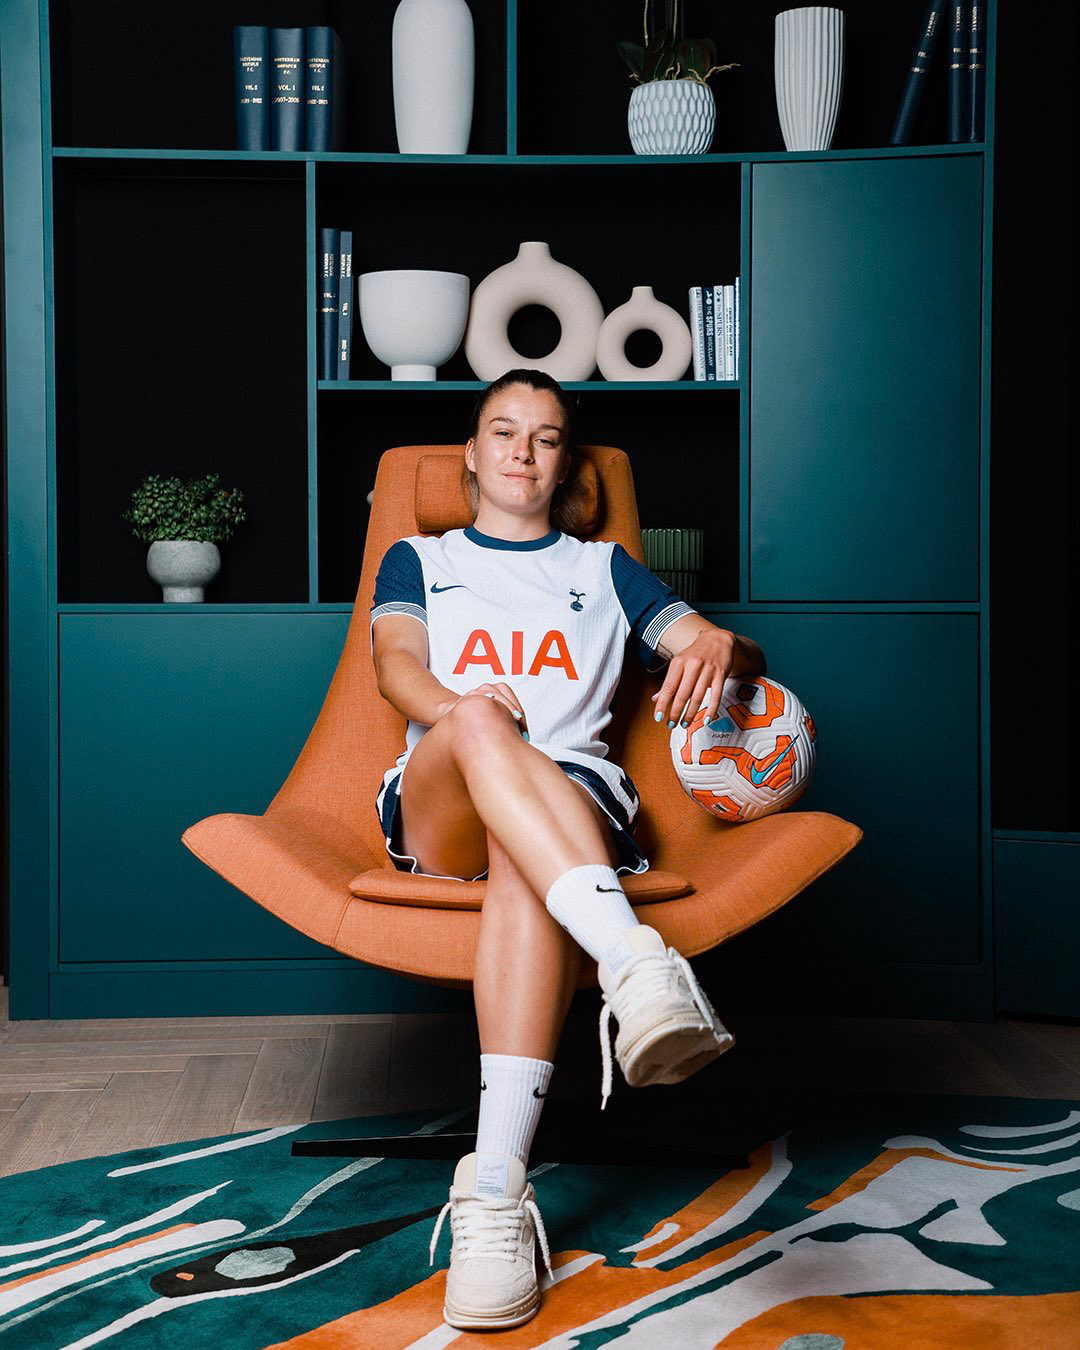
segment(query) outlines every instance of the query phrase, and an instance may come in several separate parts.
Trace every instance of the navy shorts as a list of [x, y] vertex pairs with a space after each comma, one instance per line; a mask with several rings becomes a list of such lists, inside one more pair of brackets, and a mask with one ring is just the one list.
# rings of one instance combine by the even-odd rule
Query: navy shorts
[[[601, 774], [580, 764], [555, 760], [556, 764], [570, 777], [582, 783], [607, 816], [617, 847], [616, 873], [630, 872], [639, 873], [648, 870], [650, 864], [634, 837], [625, 809]], [[376, 799], [376, 810], [380, 820], [387, 850], [398, 870], [436, 876], [441, 874], [424, 873], [415, 857], [403, 854], [400, 833], [400, 800], [398, 792], [401, 776], [399, 771], [379, 792]], [[454, 877], [449, 879], [468, 880], [486, 879], [488, 873], [486, 868], [479, 876], [471, 878]], [[636, 799], [637, 789], [630, 783]]]

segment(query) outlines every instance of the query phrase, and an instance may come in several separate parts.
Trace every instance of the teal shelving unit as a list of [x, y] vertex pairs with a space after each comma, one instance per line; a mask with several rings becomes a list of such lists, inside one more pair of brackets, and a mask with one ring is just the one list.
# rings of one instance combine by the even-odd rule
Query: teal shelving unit
[[[7, 328], [11, 817], [10, 1014], [13, 1018], [365, 1011], [464, 1007], [465, 996], [373, 971], [289, 930], [197, 861], [178, 841], [187, 824], [220, 810], [262, 812], [300, 753], [334, 671], [356, 594], [370, 483], [387, 445], [458, 438], [478, 389], [459, 354], [435, 383], [390, 382], [358, 344], [358, 379], [316, 379], [315, 266], [317, 225], [353, 222], [363, 266], [454, 266], [478, 280], [529, 238], [564, 239], [610, 309], [656, 272], [678, 305], [694, 282], [742, 279], [739, 381], [577, 382], [585, 439], [623, 445], [633, 457], [643, 525], [702, 524], [707, 530], [703, 614], [760, 642], [776, 677], [799, 691], [821, 730], [821, 767], [805, 806], [846, 815], [866, 831], [858, 851], [766, 923], [699, 960], [733, 1006], [987, 1019], [995, 1008], [989, 749], [989, 410], [996, 4], [989, 5], [985, 142], [653, 157], [549, 152], [536, 128], [534, 47], [545, 20], [540, 0], [477, 0], [478, 18], [504, 35], [505, 69], [481, 101], [477, 154], [242, 152], [212, 145], [78, 144], [81, 127], [103, 128], [106, 112], [79, 113], [86, 14], [109, 35], [108, 7], [13, 0], [1, 10]], [[162, 605], [115, 513], [146, 472], [204, 471], [193, 442], [252, 497], [252, 527], [225, 546], [230, 565], [203, 605]], [[945, 802], [930, 802], [922, 769], [928, 706], [948, 707], [969, 748]], [[247, 18], [225, 5], [182, 12], [223, 34]], [[142, 138], [167, 140], [168, 124], [145, 109]], [[419, 230], [416, 205], [427, 201], [440, 230]], [[603, 26], [589, 6], [565, 21]], [[391, 0], [371, 12], [387, 28]]]

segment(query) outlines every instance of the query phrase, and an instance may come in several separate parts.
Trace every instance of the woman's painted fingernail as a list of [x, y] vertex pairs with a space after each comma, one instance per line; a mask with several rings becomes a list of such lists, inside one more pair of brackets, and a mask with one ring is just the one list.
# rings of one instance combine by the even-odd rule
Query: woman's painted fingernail
[[662, 710], [657, 710], [655, 714], [655, 721], [659, 723], [662, 719]]
[[524, 741], [529, 742], [530, 740], [529, 734], [527, 732], [523, 732]]
[[672, 729], [676, 726], [675, 721], [669, 720], [667, 724], [667, 729]]
[[511, 709], [512, 714], [517, 720], [521, 719], [522, 715], [521, 711], [517, 709]]
[[682, 728], [688, 728], [690, 723], [686, 720], [682, 720], [680, 724]]

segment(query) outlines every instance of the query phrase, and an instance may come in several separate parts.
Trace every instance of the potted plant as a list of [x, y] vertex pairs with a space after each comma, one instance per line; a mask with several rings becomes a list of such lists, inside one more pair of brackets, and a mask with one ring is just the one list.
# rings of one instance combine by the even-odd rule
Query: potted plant
[[631, 93], [628, 112], [628, 127], [633, 150], [639, 154], [693, 154], [707, 151], [712, 142], [716, 118], [715, 98], [707, 82], [710, 76], [740, 63], [715, 64], [717, 51], [712, 39], [678, 38], [678, 0], [675, 0], [673, 26], [650, 35], [648, 25], [649, 0], [645, 0], [643, 19], [644, 44], [622, 41], [616, 43], [616, 49], [628, 66], [637, 85]]
[[202, 603], [205, 587], [220, 570], [220, 554], [215, 541], [229, 539], [233, 525], [245, 520], [242, 491], [219, 489], [219, 474], [210, 474], [202, 479], [191, 479], [185, 484], [178, 478], [165, 479], [150, 474], [132, 494], [132, 508], [123, 513], [123, 518], [132, 522], [134, 535], [150, 544], [147, 557], [147, 572], [163, 589], [163, 601], [175, 603]]

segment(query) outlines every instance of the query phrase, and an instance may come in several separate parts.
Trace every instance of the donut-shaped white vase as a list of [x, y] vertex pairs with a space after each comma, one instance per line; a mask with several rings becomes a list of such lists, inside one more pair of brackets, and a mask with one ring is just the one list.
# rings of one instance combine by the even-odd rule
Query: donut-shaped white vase
[[781, 11], [775, 17], [774, 77], [778, 114], [785, 146], [788, 151], [828, 150], [831, 146], [842, 96], [844, 69], [844, 11], [839, 8], [809, 6]]
[[359, 314], [364, 337], [374, 356], [391, 367], [392, 380], [436, 380], [436, 367], [448, 361], [459, 347], [467, 320], [470, 278], [465, 274], [419, 269], [394, 269], [361, 274], [358, 280]]
[[[588, 380], [595, 371], [597, 338], [604, 319], [603, 305], [593, 287], [580, 273], [553, 258], [546, 242], [530, 241], [521, 243], [515, 258], [483, 278], [472, 293], [464, 339], [465, 358], [479, 380], [492, 381], [510, 368], [538, 368], [559, 381]], [[544, 357], [527, 357], [517, 352], [508, 339], [508, 322], [518, 310], [532, 303], [553, 310], [561, 325], [560, 340], [554, 349]]]
[[[604, 378], [610, 381], [654, 380], [671, 381], [682, 379], [692, 360], [692, 337], [688, 324], [675, 309], [656, 298], [651, 286], [634, 286], [630, 300], [613, 310], [603, 322], [597, 339], [596, 362]], [[654, 332], [663, 344], [660, 356], [651, 366], [643, 367], [632, 364], [625, 356], [625, 344], [631, 333], [642, 329]]]

